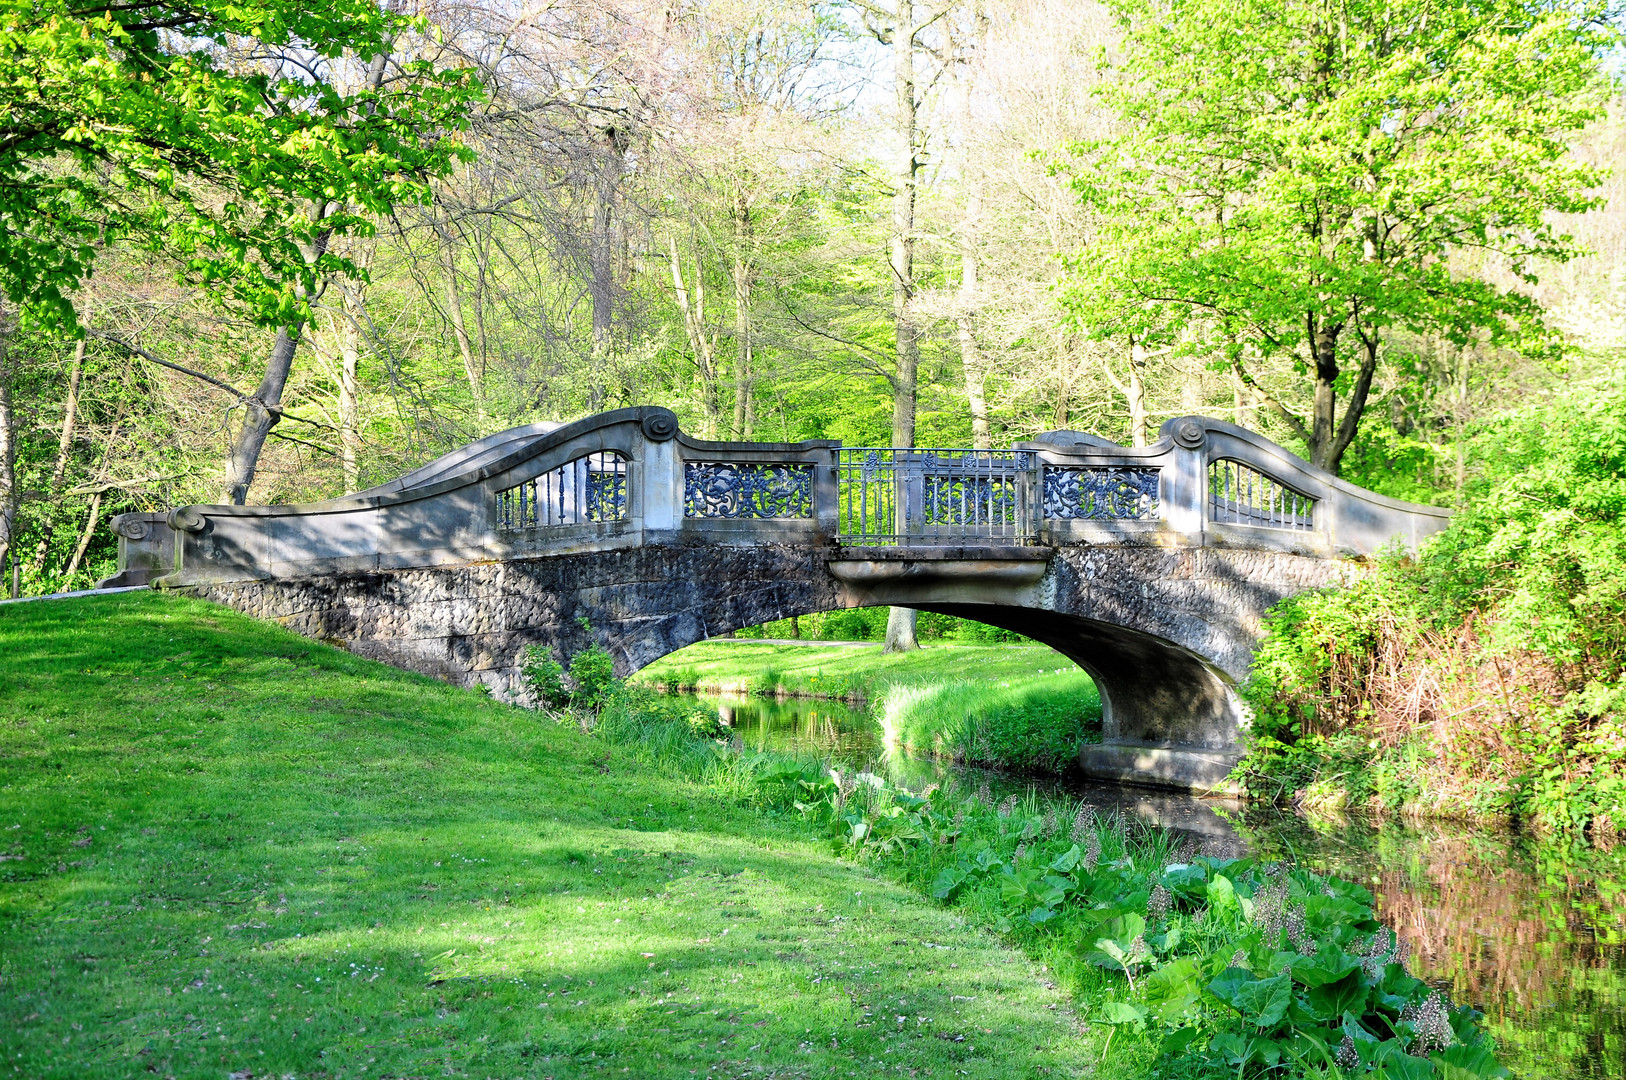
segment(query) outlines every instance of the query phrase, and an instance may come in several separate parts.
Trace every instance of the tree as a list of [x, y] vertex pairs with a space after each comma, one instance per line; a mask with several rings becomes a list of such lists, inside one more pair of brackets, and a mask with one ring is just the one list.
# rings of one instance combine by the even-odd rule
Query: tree
[[[1095, 237], [1071, 260], [1077, 295], [1107, 284], [1131, 294], [1120, 310], [1174, 311], [1207, 324], [1235, 375], [1302, 441], [1313, 464], [1335, 471], [1354, 437], [1391, 331], [1440, 336], [1456, 344], [1548, 341], [1540, 310], [1522, 287], [1535, 282], [1533, 259], [1568, 260], [1577, 249], [1548, 216], [1593, 206], [1585, 192], [1602, 174], [1571, 159], [1567, 140], [1598, 112], [1600, 56], [1617, 38], [1605, 25], [1603, 4], [1484, 0], [1449, 6], [1424, 0], [1120, 0], [1125, 78], [1103, 91], [1125, 122], [1119, 136], [1074, 145], [1076, 190], [1100, 218]], [[1258, 375], [1261, 364], [1282, 357], [1309, 379], [1307, 416], [1301, 416], [1292, 395], [1273, 393]], [[1455, 255], [1476, 249], [1504, 257], [1517, 287], [1504, 288], [1462, 271]]]
[[[926, 162], [919, 119], [926, 84], [917, 68], [918, 54], [927, 46], [926, 33], [942, 21], [955, 6], [958, 0], [942, 0], [935, 4], [918, 4], [913, 0], [891, 0], [891, 7], [868, 0], [854, 0], [874, 37], [892, 50], [892, 87], [895, 101], [894, 128], [896, 173], [893, 188], [889, 256], [896, 362], [892, 381], [894, 403], [891, 444], [896, 447], [914, 446], [921, 328], [913, 305], [917, 286], [915, 278], [915, 217], [919, 196], [920, 174]], [[884, 650], [891, 653], [917, 648], [914, 610], [894, 607], [889, 620]], [[940, 42], [936, 58], [940, 64], [948, 63], [947, 42]]]
[[186, 274], [278, 334], [259, 388], [243, 399], [245, 421], [232, 447], [227, 483], [233, 501], [242, 502], [267, 433], [280, 416], [280, 398], [312, 297], [326, 274], [359, 270], [328, 250], [332, 237], [371, 231], [373, 217], [427, 195], [426, 179], [446, 173], [466, 151], [449, 137], [478, 88], [460, 69], [437, 69], [427, 61], [386, 63], [392, 48], [422, 25], [370, 0], [341, 0], [315, 5], [289, 0], [91, 3], [45, 0], [0, 14], [0, 290], [34, 322], [75, 328], [73, 294], [91, 273], [101, 246], [117, 236], [180, 257]]

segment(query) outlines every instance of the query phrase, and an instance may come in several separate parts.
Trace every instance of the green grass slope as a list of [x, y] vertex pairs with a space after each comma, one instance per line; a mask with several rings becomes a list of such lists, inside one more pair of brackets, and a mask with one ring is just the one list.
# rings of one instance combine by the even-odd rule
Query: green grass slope
[[757, 643], [745, 641], [710, 641], [690, 646], [641, 669], [634, 680], [659, 686], [675, 678], [684, 685], [736, 692], [765, 692], [777, 688], [791, 694], [843, 697], [855, 696], [874, 702], [889, 685], [922, 685], [970, 678], [994, 682], [1043, 681], [1059, 674], [1082, 674], [1072, 661], [1044, 645], [1025, 646], [929, 643], [918, 650], [899, 654], [883, 654], [879, 645], [859, 647]]
[[374, 664], [201, 602], [129, 594], [0, 607], [0, 1076], [40, 1077], [404, 1077], [751, 1076], [802, 1077], [1074, 1075], [1090, 1055], [1065, 1002], [1026, 958], [958, 918], [775, 824], [637, 764], [621, 751], [473, 694]]

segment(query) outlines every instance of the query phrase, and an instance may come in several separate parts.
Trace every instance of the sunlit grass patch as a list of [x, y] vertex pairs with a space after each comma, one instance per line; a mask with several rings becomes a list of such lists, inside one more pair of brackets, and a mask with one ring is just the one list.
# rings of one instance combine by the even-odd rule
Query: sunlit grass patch
[[730, 805], [705, 786], [639, 764], [632, 752], [431, 680], [389, 669], [199, 602], [132, 594], [0, 608], [0, 939], [0, 1051], [16, 1075], [33, 1077], [254, 1076], [867, 1076], [887, 1072], [996, 1076], [1076, 1073], [1090, 1056], [1063, 1001], [1019, 954], [898, 885], [836, 858], [793, 826]]

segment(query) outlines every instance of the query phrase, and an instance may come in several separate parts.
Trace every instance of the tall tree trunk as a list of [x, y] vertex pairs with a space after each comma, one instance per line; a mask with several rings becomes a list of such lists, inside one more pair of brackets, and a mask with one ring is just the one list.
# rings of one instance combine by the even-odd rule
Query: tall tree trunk
[[29, 565], [31, 573], [37, 575], [43, 570], [50, 546], [59, 509], [59, 502], [71, 453], [77, 420], [77, 407], [79, 398], [83, 365], [86, 354], [87, 340], [81, 337], [75, 344], [67, 397], [64, 406], [64, 415], [46, 503], [46, 513], [41, 524], [41, 536]]
[[613, 326], [617, 229], [615, 212], [619, 187], [624, 171], [626, 136], [620, 129], [612, 127], [601, 132], [605, 155], [600, 171], [599, 186], [590, 253], [590, 287], [593, 312], [593, 344], [596, 351], [608, 345]]
[[1311, 463], [1319, 467], [1335, 471], [1336, 463], [1333, 459], [1335, 408], [1335, 382], [1339, 374], [1337, 359], [1337, 343], [1343, 325], [1325, 321], [1312, 312], [1307, 317], [1307, 336], [1312, 354], [1314, 381], [1313, 409], [1308, 442]]
[[340, 336], [339, 403], [340, 455], [346, 492], [354, 492], [360, 488], [359, 463], [360, 440], [359, 433], [359, 411], [360, 391], [359, 380], [361, 303], [358, 295], [346, 289], [343, 306], [345, 316]]
[[106, 489], [100, 489], [92, 494], [86, 521], [75, 550], [61, 580], [65, 586], [71, 587], [72, 580], [84, 558], [98, 522]]
[[961, 352], [967, 400], [971, 416], [973, 448], [986, 449], [991, 448], [991, 434], [986, 396], [986, 364], [976, 333], [975, 317], [979, 302], [978, 226], [981, 212], [981, 183], [973, 179], [961, 232], [960, 253], [962, 277], [959, 290], [956, 330]]
[[474, 403], [477, 421], [483, 426], [485, 415], [483, 395], [482, 375], [474, 355], [471, 339], [466, 328], [462, 294], [457, 275], [456, 252], [450, 227], [441, 223], [437, 214], [436, 229], [439, 239], [439, 258], [444, 299]]
[[750, 208], [742, 193], [736, 192], [733, 210], [734, 240], [733, 273], [736, 353], [734, 423], [735, 438], [747, 441], [753, 437], [754, 417], [752, 386], [752, 370], [753, 350], [751, 309], [753, 266], [749, 246], [752, 241], [752, 224]]
[[[971, 418], [973, 448], [991, 449], [991, 434], [986, 393], [986, 361], [976, 334], [980, 306], [979, 247], [982, 241], [983, 193], [983, 174], [969, 158], [962, 163], [967, 194], [965, 209], [959, 231], [959, 253], [962, 273], [957, 306], [956, 331], [960, 347], [967, 400]], [[959, 119], [962, 132], [973, 131], [972, 111], [976, 74], [981, 70], [981, 55], [990, 19], [980, 2], [972, 13], [972, 36], [969, 43], [972, 56], [965, 89], [960, 98]]]
[[717, 439], [721, 417], [714, 344], [706, 332], [704, 306], [705, 297], [703, 275], [697, 257], [694, 293], [692, 297], [685, 283], [676, 238], [669, 237], [669, 257], [673, 286], [700, 379], [707, 438]]
[[[243, 402], [244, 419], [230, 450], [225, 486], [227, 500], [234, 505], [243, 505], [254, 479], [259, 458], [271, 429], [280, 418], [281, 400], [305, 323], [305, 318], [299, 318], [279, 330], [268, 360], [266, 373], [253, 395]], [[331, 230], [321, 229], [305, 252], [306, 263], [314, 265], [325, 251], [331, 236]], [[300, 303], [308, 302], [308, 294], [301, 286], [297, 291]], [[326, 216], [336, 208], [322, 210], [322, 217]]]
[[1453, 381], [1455, 398], [1453, 410], [1455, 477], [1454, 487], [1459, 503], [1466, 482], [1467, 462], [1467, 449], [1466, 428], [1468, 417], [1468, 406], [1470, 363], [1470, 351], [1466, 345], [1457, 350], [1457, 354]]
[[1149, 442], [1149, 424], [1144, 375], [1148, 357], [1144, 343], [1132, 337], [1127, 394], [1130, 416], [1131, 445], [1135, 447], [1146, 447]]
[[[899, 159], [892, 205], [890, 264], [892, 275], [892, 309], [895, 329], [896, 363], [893, 384], [894, 403], [891, 440], [894, 447], [913, 447], [915, 435], [918, 365], [918, 333], [912, 308], [913, 292], [914, 219], [919, 165], [917, 106], [914, 65], [915, 51], [914, 3], [910, 0], [897, 0], [896, 23], [893, 33], [894, 85], [897, 113], [895, 133]], [[918, 649], [915, 610], [895, 607], [890, 610], [883, 652], [891, 653]]]
[[15, 560], [16, 528], [20, 495], [16, 473], [17, 420], [12, 397], [12, 389], [16, 366], [11, 341], [13, 326], [4, 306], [0, 303], [0, 572], [8, 568], [8, 557]]

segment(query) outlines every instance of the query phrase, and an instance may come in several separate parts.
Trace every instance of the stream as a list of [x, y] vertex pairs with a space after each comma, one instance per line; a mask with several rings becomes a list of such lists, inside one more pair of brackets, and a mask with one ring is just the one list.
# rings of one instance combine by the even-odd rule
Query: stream
[[1524, 1080], [1626, 1080], [1626, 845], [1613, 852], [1540, 840], [1523, 833], [1442, 823], [1372, 822], [1361, 818], [1311, 819], [1276, 810], [1064, 778], [1037, 781], [887, 754], [866, 711], [828, 701], [706, 695], [751, 750], [811, 750], [851, 765], [874, 768], [913, 788], [953, 775], [973, 786], [987, 782], [998, 792], [1036, 787], [1197, 835], [1209, 854], [1253, 853], [1269, 858], [1288, 858], [1313, 869], [1361, 881], [1375, 894], [1383, 917], [1411, 946], [1410, 970], [1451, 995], [1484, 1010], [1502, 1061]]

